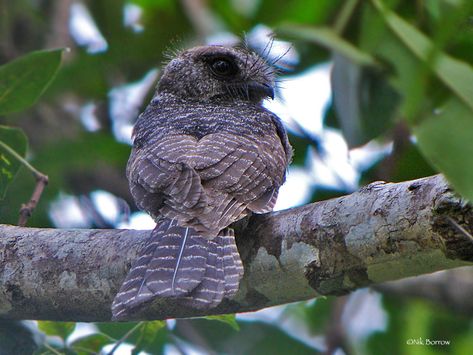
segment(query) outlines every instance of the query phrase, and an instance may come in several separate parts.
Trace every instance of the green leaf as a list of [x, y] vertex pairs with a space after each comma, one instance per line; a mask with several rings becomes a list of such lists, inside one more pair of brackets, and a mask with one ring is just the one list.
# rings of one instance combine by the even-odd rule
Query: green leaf
[[78, 338], [68, 346], [71, 348], [79, 355], [99, 354], [101, 349], [106, 345], [113, 343], [115, 341], [103, 334], [97, 333]]
[[[398, 299], [383, 295], [383, 307], [387, 314], [388, 318], [388, 323], [385, 331], [378, 331], [371, 334], [368, 338], [365, 345], [367, 350], [364, 353], [372, 355], [381, 354], [391, 355], [404, 354], [408, 353], [401, 351], [406, 349], [405, 346], [406, 338], [404, 338], [406, 322], [411, 318], [408, 316], [406, 320], [405, 303]], [[412, 337], [417, 334], [409, 334], [408, 337]]]
[[21, 129], [10, 127], [0, 125], [0, 201], [4, 197], [8, 185], [13, 179], [22, 164], [10, 153], [1, 145], [6, 145], [22, 157], [25, 156], [27, 148], [27, 139], [24, 133]]
[[467, 327], [466, 329], [470, 329], [470, 333], [458, 338], [452, 345], [453, 349], [452, 348], [452, 353], [457, 354], [468, 354], [473, 348], [473, 331], [471, 331], [471, 327]]
[[296, 25], [284, 25], [278, 28], [276, 32], [279, 35], [295, 39], [300, 39], [312, 42], [316, 44], [324, 47], [335, 53], [338, 53], [358, 64], [363, 65], [376, 65], [375, 61], [371, 56], [371, 55], [360, 50], [352, 44], [339, 36], [336, 32], [329, 28], [321, 27], [316, 27]]
[[[280, 355], [293, 354], [302, 355], [309, 354], [313, 355], [318, 353], [314, 348], [297, 339], [292, 337], [278, 327], [277, 321], [270, 324], [257, 321], [238, 321], [240, 329], [238, 332], [229, 327], [222, 326], [216, 322], [202, 318], [189, 320], [177, 320], [176, 326], [172, 332], [179, 338], [191, 343], [195, 340], [194, 336], [199, 336], [202, 340], [202, 344], [205, 344], [204, 352], [214, 352], [220, 354], [244, 355], [249, 354], [263, 354]], [[192, 328], [192, 332], [188, 331]], [[181, 322], [185, 324], [178, 324]]]
[[108, 336], [117, 340], [121, 338], [138, 324], [138, 322], [99, 322], [95, 324], [101, 332]]
[[452, 185], [458, 192], [473, 202], [473, 143], [473, 118], [471, 110], [461, 101], [457, 98], [453, 98], [443, 107], [429, 117], [425, 118], [419, 125], [414, 128], [414, 133], [417, 138], [420, 150], [435, 167], [445, 174], [447, 178]]
[[148, 322], [143, 322], [138, 332], [138, 338], [135, 343], [135, 347], [132, 352], [132, 354], [137, 354], [143, 351], [152, 351], [155, 346], [155, 343], [158, 338], [160, 338], [161, 334], [159, 331], [166, 325], [166, 321], [146, 321]]
[[2, 115], [22, 110], [34, 104], [51, 82], [55, 76], [60, 65], [62, 54], [65, 49], [58, 49], [54, 50], [35, 51], [0, 67], [0, 115]]
[[283, 316], [293, 317], [306, 325], [311, 334], [316, 335], [324, 334], [333, 314], [333, 309], [337, 299], [334, 297], [320, 297], [315, 300], [304, 302], [299, 302], [288, 305], [284, 311]]
[[[289, 1], [285, 0], [273, 0], [269, 1], [258, 1], [260, 2], [257, 15], [254, 19], [257, 23], [263, 23], [271, 26], [279, 24], [282, 21], [290, 21], [296, 23], [318, 24], [327, 23], [334, 13], [336, 11], [341, 7], [341, 0], [319, 0], [315, 1], [299, 0], [293, 0]], [[224, 1], [212, 1], [215, 3], [224, 3]]]
[[313, 334], [319, 334], [325, 331], [328, 325], [333, 314], [333, 309], [336, 302], [336, 297], [328, 297], [326, 298], [319, 298], [312, 303], [308, 305], [306, 305], [305, 316], [308, 322], [309, 327]]
[[65, 341], [70, 334], [74, 331], [76, 323], [74, 322], [65, 322], [45, 321], [39, 321], [38, 324], [39, 329], [47, 335], [52, 336], [58, 336]]
[[[387, 328], [383, 331], [372, 333], [366, 341], [366, 350], [360, 353], [393, 355], [400, 354], [433, 354], [467, 354], [471, 352], [472, 338], [472, 328], [468, 325], [471, 321], [467, 314], [455, 314], [437, 304], [423, 300], [403, 299], [393, 296], [383, 295], [383, 305], [388, 317]], [[426, 339], [441, 341], [449, 341], [451, 345], [426, 345]], [[423, 345], [415, 345], [416, 341], [425, 343]]]
[[[402, 150], [398, 154], [395, 160], [391, 175], [390, 180], [394, 182], [398, 182], [412, 180], [436, 174], [436, 172], [430, 163], [426, 159], [424, 155], [419, 150], [419, 146], [410, 141], [406, 141]], [[373, 181], [374, 177], [370, 180]]]
[[240, 329], [239, 325], [236, 320], [235, 314], [226, 314], [224, 315], [218, 315], [206, 316], [205, 319], [218, 321], [226, 324], [233, 328], [233, 329], [237, 331]]
[[[359, 44], [362, 50], [369, 52], [379, 60], [383, 64], [383, 68], [388, 72], [390, 82], [402, 96], [402, 104], [399, 110], [402, 117], [417, 117], [418, 111], [425, 99], [427, 88], [431, 89], [431, 86], [427, 86], [429, 77], [429, 70], [402, 42], [387, 26], [383, 19], [372, 6], [365, 6], [363, 9], [363, 14], [361, 18]], [[429, 92], [429, 97], [432, 97]]]
[[427, 64], [441, 81], [454, 92], [456, 96], [460, 99], [473, 110], [473, 67], [464, 62], [454, 58], [439, 50], [430, 39], [414, 27], [395, 14], [384, 7], [379, 0], [372, 0], [375, 6], [383, 17], [389, 27], [400, 39], [409, 50], [418, 58]]
[[395, 117], [400, 101], [400, 95], [390, 84], [386, 75], [376, 68], [371, 66], [360, 66], [341, 54], [335, 54], [331, 78], [334, 100], [334, 104], [343, 134], [350, 149], [364, 144], [383, 133], [390, 127]]
[[161, 9], [165, 10], [173, 7], [176, 4], [171, 0], [132, 0], [131, 2], [145, 9], [152, 9], [154, 8]]
[[[107, 336], [118, 340], [124, 337], [128, 333], [126, 340], [126, 343], [136, 346], [134, 352], [138, 353], [141, 350], [155, 354], [160, 354], [159, 349], [162, 349], [167, 342], [169, 342], [167, 329], [164, 321], [152, 321], [150, 322], [125, 322], [121, 323], [113, 322], [105, 322], [95, 323], [99, 330]], [[136, 328], [134, 332], [129, 332], [135, 328]]]

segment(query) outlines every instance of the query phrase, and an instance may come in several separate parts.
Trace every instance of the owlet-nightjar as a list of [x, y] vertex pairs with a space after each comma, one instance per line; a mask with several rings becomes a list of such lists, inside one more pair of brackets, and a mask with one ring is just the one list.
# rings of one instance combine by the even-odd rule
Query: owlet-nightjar
[[113, 319], [123, 319], [141, 306], [157, 297], [174, 298], [184, 306], [198, 308], [211, 308], [217, 306], [224, 297], [231, 298], [238, 290], [243, 268], [231, 224], [251, 213], [265, 213], [272, 210], [292, 155], [292, 150], [284, 128], [277, 116], [262, 106], [263, 99], [274, 97], [275, 72], [273, 68], [265, 59], [246, 49], [217, 46], [202, 46], [183, 51], [168, 63], [164, 69], [153, 99], [137, 120], [133, 134], [134, 143], [127, 167], [127, 176], [133, 197], [138, 207], [151, 215], [157, 224], [131, 268], [112, 305]]

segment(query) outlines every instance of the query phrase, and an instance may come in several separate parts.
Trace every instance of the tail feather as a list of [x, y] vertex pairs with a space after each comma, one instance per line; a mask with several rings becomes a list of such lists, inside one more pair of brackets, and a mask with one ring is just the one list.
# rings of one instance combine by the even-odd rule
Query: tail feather
[[223, 256], [225, 272], [225, 292], [227, 297], [233, 296], [238, 290], [239, 286], [239, 282], [243, 275], [244, 271], [240, 256], [236, 245], [235, 240], [234, 229], [228, 228], [220, 233], [217, 238], [221, 238], [223, 247]]
[[208, 247], [209, 247], [207, 259], [206, 272], [199, 285], [190, 295], [181, 299], [180, 303], [185, 306], [201, 309], [212, 308], [218, 305], [222, 300], [225, 295], [225, 278], [222, 251], [222, 246], [213, 240], [208, 240]]
[[202, 237], [198, 235], [190, 228], [172, 227], [164, 235], [160, 236], [160, 241], [147, 267], [144, 279], [148, 287], [156, 296], [167, 297], [175, 297], [187, 294], [198, 285], [206, 270], [205, 265], [207, 257], [206, 241]]
[[152, 232], [150, 238], [132, 267], [114, 300], [112, 307], [113, 319], [119, 319], [124, 318], [138, 307], [157, 297], [169, 297], [178, 298], [182, 305], [197, 308], [211, 308], [216, 306], [222, 301], [223, 297], [231, 297], [238, 291], [239, 281], [243, 274], [243, 267], [236, 247], [233, 229], [228, 228], [220, 232], [217, 237], [210, 239], [198, 234], [194, 229], [177, 226], [176, 222], [170, 219], [163, 219]]
[[193, 229], [180, 227], [171, 219], [163, 219], [152, 232], [149, 239], [140, 253], [138, 258], [133, 264], [112, 305], [112, 312], [115, 318], [124, 317], [131, 310], [157, 297], [175, 297], [184, 296], [198, 286], [206, 271], [207, 249], [207, 241], [196, 233]]
[[235, 242], [234, 229], [228, 228], [220, 232], [218, 236], [209, 241], [209, 250], [206, 273], [201, 283], [189, 296], [184, 298], [183, 304], [197, 308], [211, 308], [215, 307], [222, 301], [223, 297], [230, 298], [235, 295], [239, 288], [239, 282], [243, 274], [243, 266]]

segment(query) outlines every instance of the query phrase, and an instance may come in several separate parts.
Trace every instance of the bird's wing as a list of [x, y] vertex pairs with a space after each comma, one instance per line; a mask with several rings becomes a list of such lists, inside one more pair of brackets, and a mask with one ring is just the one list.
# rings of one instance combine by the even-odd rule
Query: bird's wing
[[284, 148], [277, 134], [270, 134], [259, 137], [250, 137], [233, 135], [226, 133], [216, 133], [203, 137], [199, 143], [208, 151], [216, 150], [225, 152], [225, 156], [212, 164], [196, 166], [196, 170], [199, 174], [207, 191], [225, 192], [226, 202], [224, 206], [220, 205], [217, 211], [222, 221], [220, 225], [224, 227], [240, 218], [240, 214], [247, 209], [259, 213], [271, 211], [274, 206], [277, 195], [277, 191], [284, 181], [285, 171], [287, 164]]
[[277, 195], [277, 190], [283, 182], [287, 163], [284, 148], [276, 132], [262, 137], [249, 137], [220, 132], [204, 136], [200, 140], [190, 135], [176, 134], [164, 137], [145, 150], [135, 150], [129, 163], [128, 172], [132, 193], [140, 203], [140, 207], [155, 215], [161, 214], [171, 219], [176, 218], [183, 224], [215, 236], [219, 231], [246, 214], [247, 209], [256, 212], [268, 212], [273, 208]]
[[[127, 176], [130, 183], [131, 192], [137, 202], [138, 207], [146, 211], [155, 217], [159, 215], [161, 208], [170, 203], [181, 206], [183, 211], [192, 210], [196, 213], [201, 213], [206, 206], [206, 198], [199, 175], [186, 163], [185, 156], [194, 149], [197, 140], [193, 137], [188, 135], [178, 135], [174, 134], [159, 140], [145, 148], [140, 147], [133, 149], [127, 167]], [[179, 216], [168, 216], [172, 219]]]

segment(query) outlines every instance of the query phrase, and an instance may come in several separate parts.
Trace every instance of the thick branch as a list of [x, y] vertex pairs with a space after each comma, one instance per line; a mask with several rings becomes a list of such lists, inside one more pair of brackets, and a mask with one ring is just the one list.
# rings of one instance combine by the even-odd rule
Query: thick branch
[[[472, 233], [473, 213], [471, 208], [451, 192], [441, 176], [395, 184], [374, 183], [351, 195], [275, 213], [255, 216], [236, 227], [240, 251], [245, 265], [245, 275], [235, 300], [226, 300], [217, 308], [206, 312], [175, 307], [172, 301], [156, 302], [141, 313], [135, 319], [156, 319], [249, 311], [273, 305], [308, 299], [322, 295], [340, 295], [357, 288], [387, 281], [470, 264], [473, 260], [473, 243], [461, 230]], [[1, 268], [0, 317], [11, 319], [41, 319], [87, 321], [105, 321], [110, 319], [110, 304], [140, 247], [146, 242], [149, 231], [111, 230], [67, 230], [24, 228], [2, 225], [0, 229]]]

